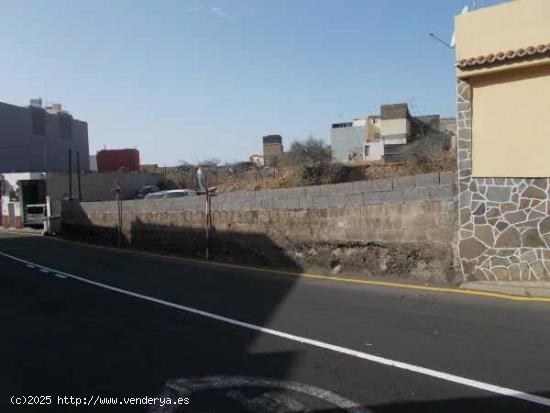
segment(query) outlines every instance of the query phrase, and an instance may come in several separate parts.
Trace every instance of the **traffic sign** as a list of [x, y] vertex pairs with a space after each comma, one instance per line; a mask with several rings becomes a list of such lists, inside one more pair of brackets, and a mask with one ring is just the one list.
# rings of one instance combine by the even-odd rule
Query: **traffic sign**
[[111, 188], [111, 193], [114, 197], [117, 193], [120, 195], [121, 195], [125, 192], [124, 191], [118, 180], [117, 181], [116, 179]]

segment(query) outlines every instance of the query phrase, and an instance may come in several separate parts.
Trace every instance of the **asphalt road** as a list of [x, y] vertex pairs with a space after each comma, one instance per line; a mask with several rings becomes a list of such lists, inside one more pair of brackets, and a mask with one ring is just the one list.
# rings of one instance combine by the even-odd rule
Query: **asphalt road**
[[[2, 325], [0, 379], [2, 412], [84, 411], [133, 412], [282, 412], [306, 411], [327, 412], [550, 412], [550, 303], [513, 302], [504, 300], [321, 280], [162, 258], [85, 246], [43, 238], [0, 233], [0, 321]], [[123, 398], [163, 397], [189, 399], [189, 404], [160, 406], [128, 405]], [[52, 396], [51, 405], [14, 405], [10, 401], [47, 403], [45, 396]], [[116, 407], [100, 404], [116, 396]]]

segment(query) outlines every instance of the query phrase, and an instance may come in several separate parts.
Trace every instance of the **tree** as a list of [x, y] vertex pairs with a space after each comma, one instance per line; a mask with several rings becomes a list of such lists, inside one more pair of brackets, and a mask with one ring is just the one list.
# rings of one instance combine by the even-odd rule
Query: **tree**
[[330, 163], [331, 157], [331, 152], [330, 148], [322, 139], [318, 139], [310, 135], [305, 141], [294, 141], [291, 145], [288, 155], [293, 163], [308, 167], [321, 164], [326, 164]]
[[205, 159], [203, 160], [198, 162], [198, 165], [208, 167], [214, 168], [218, 166], [221, 162], [221, 159], [219, 158], [214, 157], [212, 158]]
[[429, 134], [408, 145], [405, 156], [408, 164], [411, 168], [420, 172], [428, 172], [437, 170], [442, 161], [444, 154], [443, 145], [441, 136], [434, 134]]

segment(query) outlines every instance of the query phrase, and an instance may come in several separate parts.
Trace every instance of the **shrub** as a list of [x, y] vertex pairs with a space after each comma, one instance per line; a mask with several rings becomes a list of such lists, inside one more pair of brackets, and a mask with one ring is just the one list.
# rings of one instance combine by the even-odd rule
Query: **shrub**
[[288, 157], [293, 163], [310, 167], [320, 164], [330, 163], [331, 157], [331, 148], [323, 140], [314, 138], [312, 135], [304, 141], [296, 141], [292, 143], [287, 155]]
[[409, 145], [406, 151], [405, 158], [406, 156], [406, 162], [413, 171], [426, 172], [437, 170], [439, 170], [443, 160], [445, 152], [443, 149], [443, 142], [436, 136], [429, 135]]

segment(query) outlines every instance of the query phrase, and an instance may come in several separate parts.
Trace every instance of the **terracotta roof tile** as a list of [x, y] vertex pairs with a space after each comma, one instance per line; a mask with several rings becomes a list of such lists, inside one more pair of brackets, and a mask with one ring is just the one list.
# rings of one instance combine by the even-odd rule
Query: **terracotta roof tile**
[[471, 57], [466, 59], [462, 59], [457, 62], [457, 67], [466, 69], [472, 67], [482, 65], [498, 63], [533, 56], [538, 56], [548, 54], [550, 54], [550, 43], [546, 44], [541, 44], [537, 46], [529, 46], [525, 48], [521, 48], [514, 50], [500, 51], [494, 54], [492, 53], [475, 57]]

